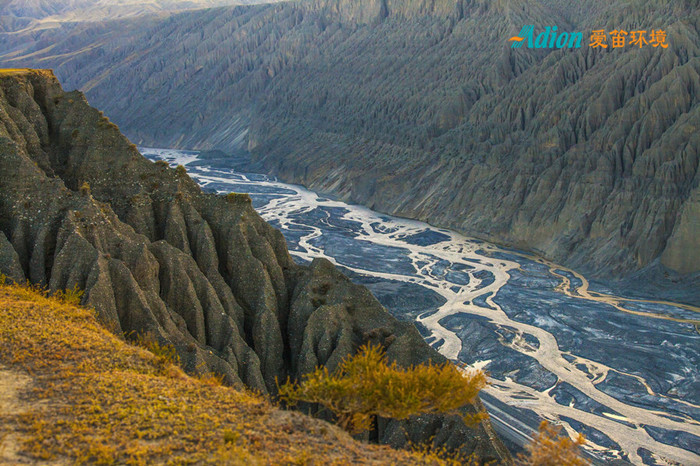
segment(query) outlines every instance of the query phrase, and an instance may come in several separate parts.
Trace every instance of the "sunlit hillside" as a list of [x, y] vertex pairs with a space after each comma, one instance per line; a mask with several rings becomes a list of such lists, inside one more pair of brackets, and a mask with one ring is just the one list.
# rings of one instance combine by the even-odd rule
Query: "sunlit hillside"
[[176, 366], [173, 352], [152, 342], [145, 335], [141, 340], [145, 348], [128, 344], [105, 329], [97, 322], [94, 311], [69, 304], [78, 297], [70, 293], [60, 298], [48, 298], [42, 293], [20, 286], [0, 285], [0, 464], [24, 464], [27, 460], [65, 463], [120, 464], [188, 463], [209, 464], [348, 464], [427, 464], [430, 460], [384, 447], [358, 443], [335, 426], [295, 413], [279, 410], [266, 399], [245, 390], [222, 386], [216, 377], [191, 378]]

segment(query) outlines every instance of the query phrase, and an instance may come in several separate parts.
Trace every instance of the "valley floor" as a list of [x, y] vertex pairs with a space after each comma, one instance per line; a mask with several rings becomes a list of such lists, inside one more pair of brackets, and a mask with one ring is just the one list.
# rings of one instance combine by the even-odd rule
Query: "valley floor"
[[297, 185], [285, 184], [266, 174], [241, 171], [235, 158], [216, 158], [216, 154], [166, 149], [141, 148], [146, 157], [182, 166], [206, 190], [220, 193], [249, 192], [255, 209], [271, 224], [283, 232], [292, 255], [303, 264], [319, 256], [332, 262], [357, 283], [365, 285], [394, 316], [415, 323], [428, 343], [449, 359], [483, 369], [490, 373], [491, 383], [484, 391], [484, 401], [501, 436], [522, 447], [530, 441], [542, 418], [587, 435], [586, 451], [601, 462], [628, 461], [634, 464], [697, 464], [700, 452], [700, 408], [695, 387], [698, 377], [696, 361], [700, 326], [699, 307], [623, 294], [607, 283], [591, 282], [580, 273], [526, 252], [503, 248], [418, 221], [396, 218], [324, 196]]

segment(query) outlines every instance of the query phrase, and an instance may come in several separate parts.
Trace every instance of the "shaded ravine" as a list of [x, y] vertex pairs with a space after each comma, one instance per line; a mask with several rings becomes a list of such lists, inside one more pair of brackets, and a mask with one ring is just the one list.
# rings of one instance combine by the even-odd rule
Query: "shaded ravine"
[[[561, 347], [564, 336], [541, 325], [524, 322], [505, 309], [499, 293], [514, 282], [514, 275], [542, 265], [554, 287], [539, 298], [543, 304], [555, 307], [560, 300], [619, 313], [628, 325], [654, 330], [655, 321], [663, 320], [679, 332], [691, 332], [686, 341], [698, 341], [698, 308], [661, 301], [628, 299], [590, 290], [590, 284], [581, 274], [528, 254], [507, 250], [420, 222], [381, 215], [366, 208], [324, 198], [306, 189], [277, 182], [262, 175], [244, 175], [225, 168], [210, 167], [193, 153], [144, 149], [145, 155], [185, 165], [200, 184], [217, 192], [250, 191], [258, 211], [266, 220], [281, 229], [289, 241], [291, 254], [304, 262], [320, 256], [353, 273], [392, 282], [416, 285], [441, 297], [444, 302], [433, 311], [428, 310], [414, 317], [428, 342], [450, 360], [467, 362], [489, 370], [493, 360], [464, 361], [463, 347], [465, 342], [448, 322], [455, 318], [469, 319], [480, 318], [499, 329], [508, 329], [517, 335], [509, 341], [498, 337], [500, 345], [533, 359], [542, 369], [557, 378], [550, 387], [536, 389], [528, 380], [516, 381], [517, 368], [495, 374], [486, 393], [512, 406], [534, 410], [539, 416], [562, 423], [568, 431], [573, 431], [572, 420], [601, 433], [616, 445], [614, 449], [590, 437], [588, 449], [606, 458], [623, 457], [638, 465], [652, 459], [663, 464], [691, 464], [700, 461], [699, 455], [650, 434], [643, 426], [690, 434], [691, 438], [700, 438], [700, 403], [656, 391], [640, 372], [610, 366]], [[636, 380], [654, 400], [666, 400], [674, 406], [673, 414], [664, 411], [661, 404], [654, 406], [634, 404], [609, 394], [603, 386], [611, 372]], [[579, 407], [579, 401], [562, 404], [555, 393], [558, 387], [568, 385], [587, 400]], [[342, 251], [342, 238], [324, 237], [341, 232], [352, 241], [351, 247]], [[691, 363], [696, 356], [691, 347], [688, 366], [689, 376], [697, 380], [697, 369]], [[649, 308], [631, 309], [633, 305], [661, 305], [667, 314]], [[689, 410], [680, 414], [674, 408], [681, 405]], [[586, 407], [592, 403], [602, 406], [597, 410]], [[439, 238], [424, 241], [425, 234]], [[460, 277], [453, 278], [458, 264]], [[654, 452], [651, 456], [641, 454], [644, 450]]]

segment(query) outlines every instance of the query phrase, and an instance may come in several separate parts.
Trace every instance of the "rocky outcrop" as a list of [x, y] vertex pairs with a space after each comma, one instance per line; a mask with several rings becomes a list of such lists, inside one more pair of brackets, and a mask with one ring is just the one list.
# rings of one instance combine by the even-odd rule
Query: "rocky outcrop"
[[[184, 367], [192, 373], [217, 372], [232, 384], [244, 384], [263, 393], [275, 393], [277, 379], [296, 378], [320, 364], [332, 368], [367, 341], [383, 344], [389, 357], [405, 365], [443, 359], [423, 341], [414, 326], [393, 319], [364, 287], [353, 284], [326, 260], [317, 260], [307, 267], [293, 263], [282, 235], [257, 216], [247, 195], [234, 194], [224, 197], [203, 193], [184, 171], [146, 160], [106, 117], [88, 105], [81, 92], [64, 92], [51, 72], [29, 71], [0, 72], [0, 272], [17, 281], [27, 280], [55, 291], [77, 287], [85, 291], [82, 303], [95, 308], [101, 321], [118, 335], [145, 336], [175, 347]], [[435, 418], [432, 423], [450, 431], [440, 435], [455, 440], [486, 459], [509, 460], [488, 424], [465, 432], [448, 427], [449, 419]], [[379, 434], [394, 444], [402, 444], [397, 424], [388, 423]]]

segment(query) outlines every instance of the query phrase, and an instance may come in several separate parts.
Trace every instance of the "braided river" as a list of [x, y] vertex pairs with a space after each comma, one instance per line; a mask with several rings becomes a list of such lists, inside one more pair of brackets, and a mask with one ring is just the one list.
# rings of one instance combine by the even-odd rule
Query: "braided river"
[[589, 282], [582, 274], [525, 252], [503, 248], [418, 221], [397, 218], [320, 195], [299, 186], [282, 183], [267, 175], [239, 172], [220, 159], [209, 160], [192, 151], [141, 148], [145, 156], [186, 166], [189, 174], [206, 190], [219, 193], [248, 192], [259, 215], [284, 233], [292, 256], [301, 264], [317, 257], [326, 257], [356, 282], [367, 286], [394, 317], [414, 322], [427, 342], [450, 360], [488, 371], [490, 383], [482, 397], [501, 436], [515, 445], [529, 441], [540, 420], [548, 420], [562, 426], [568, 433], [581, 432], [587, 436], [586, 452], [595, 463], [616, 460], [637, 464], [700, 465], [700, 308], [690, 305], [620, 296], [600, 282]]

